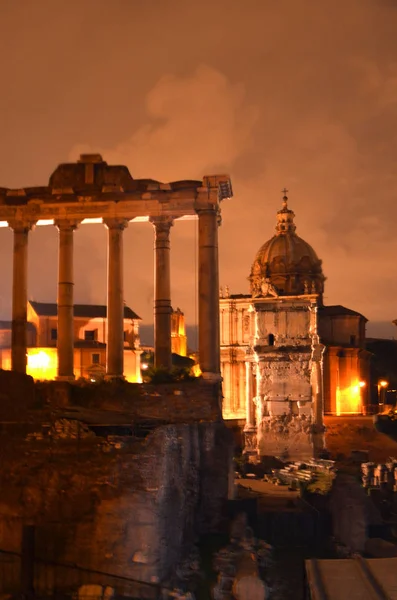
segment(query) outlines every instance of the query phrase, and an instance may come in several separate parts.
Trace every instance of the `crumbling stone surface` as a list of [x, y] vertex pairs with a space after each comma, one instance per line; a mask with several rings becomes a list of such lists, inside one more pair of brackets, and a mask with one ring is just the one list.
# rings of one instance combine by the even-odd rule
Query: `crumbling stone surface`
[[[36, 524], [37, 553], [44, 559], [71, 562], [87, 568], [100, 570], [144, 581], [163, 580], [193, 544], [197, 535], [215, 529], [221, 521], [228, 490], [228, 463], [231, 459], [232, 446], [229, 432], [222, 423], [164, 424], [142, 439], [124, 437], [118, 448], [114, 445], [111, 452], [103, 452], [103, 440], [93, 435], [79, 440], [74, 437], [43, 440], [9, 439], [6, 449], [1, 445], [2, 463], [0, 486], [3, 491], [0, 501], [0, 518], [1, 548], [19, 551], [22, 524]], [[211, 464], [210, 456], [217, 457]]]
[[247, 519], [245, 513], [237, 515], [231, 525], [230, 538], [230, 544], [220, 549], [213, 557], [214, 572], [218, 573], [217, 582], [213, 589], [213, 599], [218, 600], [232, 600], [232, 598], [252, 600], [256, 599], [261, 600], [268, 596], [269, 588], [261, 577], [266, 576], [268, 570], [272, 565], [273, 548], [264, 541], [254, 537], [252, 529], [247, 526]]
[[336, 542], [341, 547], [346, 549], [346, 556], [356, 552], [360, 553], [364, 552], [365, 546], [368, 536], [368, 530], [370, 525], [378, 525], [383, 522], [380, 515], [360, 484], [355, 477], [345, 474], [338, 474], [335, 479], [331, 492], [329, 506], [333, 523], [333, 531]]
[[21, 531], [24, 523], [36, 526], [36, 552], [41, 559], [72, 563], [84, 567], [149, 582], [163, 581], [191, 548], [199, 534], [216, 530], [222, 521], [227, 497], [233, 446], [231, 434], [222, 421], [218, 386], [196, 382], [157, 386], [120, 383], [81, 386], [58, 382], [34, 384], [30, 379], [21, 377], [25, 397], [11, 420], [12, 379], [3, 387], [5, 407], [1, 425], [0, 450], [0, 549], [20, 552]]
[[54, 409], [76, 408], [117, 412], [145, 419], [153, 419], [164, 422], [222, 421], [219, 399], [219, 391], [216, 384], [212, 385], [198, 380], [196, 381], [157, 385], [147, 384], [133, 384], [125, 382], [103, 382], [96, 384], [73, 384], [54, 381], [36, 383], [36, 396], [43, 409], [47, 407]]
[[20, 420], [22, 414], [35, 406], [36, 389], [33, 378], [27, 375], [23, 375], [15, 372], [0, 369], [0, 421], [5, 420]]

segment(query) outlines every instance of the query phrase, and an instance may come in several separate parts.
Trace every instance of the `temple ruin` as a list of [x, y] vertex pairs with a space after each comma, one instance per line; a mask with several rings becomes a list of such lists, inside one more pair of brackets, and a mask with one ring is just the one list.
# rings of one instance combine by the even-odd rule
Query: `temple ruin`
[[59, 165], [51, 176], [47, 186], [16, 189], [0, 188], [0, 224], [12, 228], [14, 235], [12, 303], [12, 347], [11, 352], [12, 370], [26, 373], [27, 272], [29, 231], [37, 224], [55, 225], [59, 232], [58, 311], [58, 380], [74, 380], [73, 361], [73, 239], [78, 226], [86, 222], [104, 223], [108, 231], [107, 313], [108, 318], [106, 376], [109, 380], [123, 378], [123, 230], [131, 223], [150, 221], [154, 228], [155, 274], [154, 326], [155, 330], [155, 364], [167, 368], [171, 367], [171, 310], [170, 255], [170, 229], [176, 219], [198, 219], [198, 297], [200, 365], [204, 378], [220, 381], [219, 323], [218, 227], [220, 223], [220, 203], [232, 195], [231, 181], [227, 175], [205, 176], [202, 181], [182, 180], [165, 184], [151, 179], [134, 179], [126, 166], [108, 165], [99, 154], [80, 155], [79, 162]]

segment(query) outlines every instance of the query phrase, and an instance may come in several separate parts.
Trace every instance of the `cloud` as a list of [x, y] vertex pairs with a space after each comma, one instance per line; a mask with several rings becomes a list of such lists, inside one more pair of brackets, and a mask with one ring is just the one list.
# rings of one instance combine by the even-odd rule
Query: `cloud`
[[[138, 178], [148, 177], [164, 181], [183, 179], [200, 179], [206, 174], [229, 171], [240, 157], [251, 150], [253, 129], [259, 114], [258, 108], [247, 102], [246, 93], [242, 84], [231, 83], [224, 74], [206, 65], [197, 66], [191, 75], [183, 77], [164, 75], [148, 93], [146, 99], [147, 121], [124, 141], [114, 147], [92, 147], [86, 144], [79, 144], [70, 151], [70, 160], [74, 160], [82, 152], [100, 152], [108, 164], [125, 164], [129, 166], [132, 176]], [[197, 309], [196, 291], [197, 287], [196, 252], [194, 246], [197, 241], [196, 224], [178, 223], [171, 230], [173, 305], [182, 307], [192, 323], [196, 319]], [[152, 268], [149, 264], [153, 234], [150, 227], [145, 229], [132, 223], [124, 235], [125, 255], [133, 275], [125, 280], [126, 299], [133, 303], [134, 309], [147, 320], [152, 318], [153, 289], [151, 280]], [[134, 256], [143, 258], [143, 260], [134, 260]], [[138, 235], [141, 244], [135, 243]], [[139, 295], [137, 291], [137, 282], [139, 282]], [[147, 253], [142, 250], [147, 247]]]
[[[169, 181], [181, 178], [199, 178], [220, 168], [229, 167], [250, 148], [252, 131], [258, 116], [258, 108], [248, 104], [243, 84], [232, 84], [222, 73], [206, 65], [197, 66], [193, 74], [184, 78], [169, 74], [162, 77], [146, 97], [147, 122], [124, 141], [113, 148], [103, 148], [99, 149], [107, 163], [128, 164], [134, 177], [150, 177], [165, 181]], [[71, 150], [70, 158], [75, 160], [77, 154], [88, 149], [87, 145], [81, 144]]]
[[[223, 223], [219, 233], [222, 284], [239, 293], [248, 291], [247, 276], [257, 249], [273, 234], [283, 186], [289, 188], [290, 204], [296, 213], [297, 233], [311, 243], [324, 263], [327, 303], [342, 303], [365, 314], [369, 319], [395, 319], [396, 192], [397, 120], [397, 3], [393, 0], [350, 0], [346, 3], [329, 0], [249, 0], [242, 11], [242, 0], [158, 1], [93, 0], [61, 2], [61, 10], [52, 10], [53, 0], [41, 0], [35, 3], [7, 2], [2, 10], [0, 67], [6, 81], [1, 98], [0, 185], [44, 185], [58, 163], [76, 159], [82, 151], [101, 152], [108, 163], [125, 163], [135, 178], [150, 177], [164, 181], [193, 178], [220, 171], [231, 174], [235, 197], [222, 205]], [[153, 232], [150, 225], [132, 225], [124, 232], [126, 301], [148, 322], [152, 319], [153, 270]], [[188, 320], [193, 321], [196, 283], [194, 244], [196, 231], [193, 223], [176, 223], [171, 232], [173, 302], [187, 312]], [[82, 226], [76, 234], [76, 293], [102, 303], [106, 284], [106, 247], [97, 227], [89, 235]], [[55, 239], [33, 243], [36, 232], [32, 233], [31, 256], [35, 272], [31, 286], [40, 293], [50, 294], [57, 269], [49, 245], [56, 251]], [[3, 230], [0, 235], [5, 303], [10, 294], [10, 239]], [[15, 45], [16, 27], [20, 38]]]

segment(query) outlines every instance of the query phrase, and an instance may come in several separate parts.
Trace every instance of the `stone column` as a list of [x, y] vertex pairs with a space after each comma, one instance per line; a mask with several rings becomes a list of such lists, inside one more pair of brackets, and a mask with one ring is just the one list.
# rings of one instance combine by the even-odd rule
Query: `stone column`
[[106, 379], [122, 379], [124, 376], [124, 310], [123, 275], [123, 243], [122, 236], [124, 228], [129, 224], [126, 220], [118, 219], [108, 219], [103, 221], [108, 229], [108, 280], [107, 303], [107, 356]]
[[252, 430], [255, 425], [255, 412], [253, 400], [252, 387], [253, 378], [252, 369], [252, 364], [249, 360], [245, 362], [246, 376], [246, 419], [245, 430]]
[[151, 218], [155, 233], [154, 244], [155, 257], [154, 266], [155, 289], [154, 308], [154, 330], [155, 366], [170, 369], [172, 365], [171, 348], [171, 293], [170, 270], [170, 229], [173, 223], [172, 219], [168, 217]]
[[12, 309], [12, 332], [11, 355], [11, 369], [26, 374], [27, 358], [27, 286], [28, 264], [28, 235], [31, 225], [25, 224], [14, 224], [9, 223], [14, 232], [13, 263]]
[[216, 208], [198, 209], [199, 225], [199, 253], [198, 257], [199, 267], [199, 280], [198, 284], [199, 300], [199, 360], [204, 379], [220, 380], [220, 337], [219, 314], [219, 281], [218, 258], [218, 213]]
[[74, 303], [73, 294], [74, 284], [73, 261], [73, 234], [78, 223], [65, 220], [55, 222], [59, 232], [59, 257], [58, 280], [58, 322], [57, 341], [58, 363], [58, 374], [57, 379], [66, 381], [74, 379]]

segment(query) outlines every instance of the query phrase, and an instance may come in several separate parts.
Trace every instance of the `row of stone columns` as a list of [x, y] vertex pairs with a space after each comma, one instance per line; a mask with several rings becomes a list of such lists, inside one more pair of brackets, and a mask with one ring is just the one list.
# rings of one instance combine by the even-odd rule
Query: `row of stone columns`
[[[219, 316], [218, 231], [218, 214], [215, 207], [198, 212], [199, 224], [199, 246], [198, 251], [199, 273], [199, 344], [200, 365], [204, 377], [220, 379]], [[123, 378], [124, 336], [123, 326], [124, 314], [123, 271], [123, 230], [129, 223], [122, 219], [105, 219], [108, 234], [107, 353], [107, 378]], [[73, 265], [73, 235], [78, 223], [70, 220], [55, 221], [59, 234], [58, 303], [58, 379], [67, 380], [73, 379], [74, 356], [73, 295], [74, 282]], [[171, 368], [171, 292], [170, 263], [170, 231], [173, 221], [170, 217], [156, 217], [150, 219], [154, 227], [155, 277], [154, 317], [155, 335], [155, 365]], [[27, 354], [26, 340], [28, 235], [31, 225], [21, 225], [9, 223], [14, 232], [12, 319], [12, 369], [21, 372], [26, 372]]]

